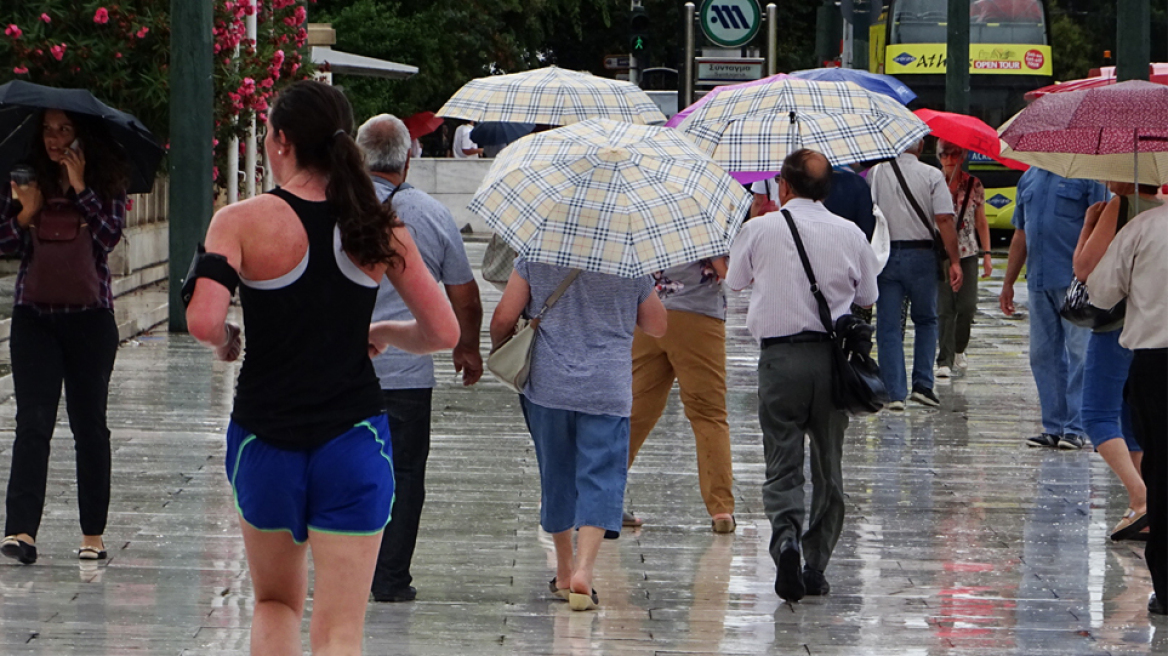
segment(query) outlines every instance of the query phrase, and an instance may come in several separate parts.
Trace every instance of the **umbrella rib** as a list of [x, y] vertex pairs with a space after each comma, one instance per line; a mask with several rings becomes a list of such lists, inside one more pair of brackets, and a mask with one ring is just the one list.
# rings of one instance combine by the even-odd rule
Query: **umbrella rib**
[[9, 132], [0, 143], [0, 149], [11, 139], [24, 127], [34, 114], [28, 114], [17, 127]]

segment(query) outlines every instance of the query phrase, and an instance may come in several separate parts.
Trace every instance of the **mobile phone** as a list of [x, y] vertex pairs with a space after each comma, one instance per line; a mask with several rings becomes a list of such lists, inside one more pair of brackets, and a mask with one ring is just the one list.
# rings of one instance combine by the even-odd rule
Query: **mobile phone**
[[79, 139], [75, 139], [69, 146], [70, 149], [76, 152], [81, 152], [82, 148]]

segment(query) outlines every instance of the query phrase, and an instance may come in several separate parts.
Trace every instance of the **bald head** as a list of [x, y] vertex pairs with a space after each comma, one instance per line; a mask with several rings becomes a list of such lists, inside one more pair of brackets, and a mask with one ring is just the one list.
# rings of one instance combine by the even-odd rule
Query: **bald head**
[[795, 197], [804, 198], [814, 201], [822, 201], [827, 198], [830, 191], [831, 177], [831, 167], [827, 158], [821, 153], [808, 149], [800, 149], [789, 154], [783, 163], [780, 176]]

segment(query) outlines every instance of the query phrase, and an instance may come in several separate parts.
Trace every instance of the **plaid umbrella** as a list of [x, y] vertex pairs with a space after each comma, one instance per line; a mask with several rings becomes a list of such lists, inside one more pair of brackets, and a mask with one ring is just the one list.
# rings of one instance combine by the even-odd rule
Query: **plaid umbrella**
[[750, 195], [683, 135], [668, 129], [597, 119], [526, 137], [509, 146], [495, 161], [469, 206], [520, 255], [532, 261], [634, 278], [672, 266], [727, 253], [750, 204]]
[[1168, 86], [1142, 81], [1129, 81], [1101, 87], [1042, 96], [1000, 128], [999, 135], [1008, 148], [1004, 146], [1001, 154], [1067, 177], [1139, 182], [1158, 185], [1168, 181]]
[[928, 126], [899, 103], [886, 96], [868, 91], [850, 82], [822, 82], [788, 77], [770, 83], [723, 92], [697, 109], [679, 126], [722, 166], [733, 171], [777, 171], [787, 154], [800, 148], [810, 148], [825, 154], [833, 165], [893, 158], [930, 132]]
[[606, 118], [637, 124], [664, 124], [665, 117], [655, 103], [638, 87], [632, 83], [593, 76], [586, 72], [579, 72], [551, 66], [545, 68], [506, 75], [490, 76], [470, 81], [455, 93], [438, 112], [439, 116], [482, 122], [490, 121], [566, 125], [591, 118]]

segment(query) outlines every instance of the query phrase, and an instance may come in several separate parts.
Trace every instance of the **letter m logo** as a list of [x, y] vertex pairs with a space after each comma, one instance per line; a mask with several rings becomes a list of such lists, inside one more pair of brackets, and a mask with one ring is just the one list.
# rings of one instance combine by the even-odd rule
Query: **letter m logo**
[[715, 15], [711, 21], [720, 23], [723, 27], [733, 29], [749, 29], [750, 24], [743, 13], [741, 8], [736, 5], [714, 5], [709, 8]]

